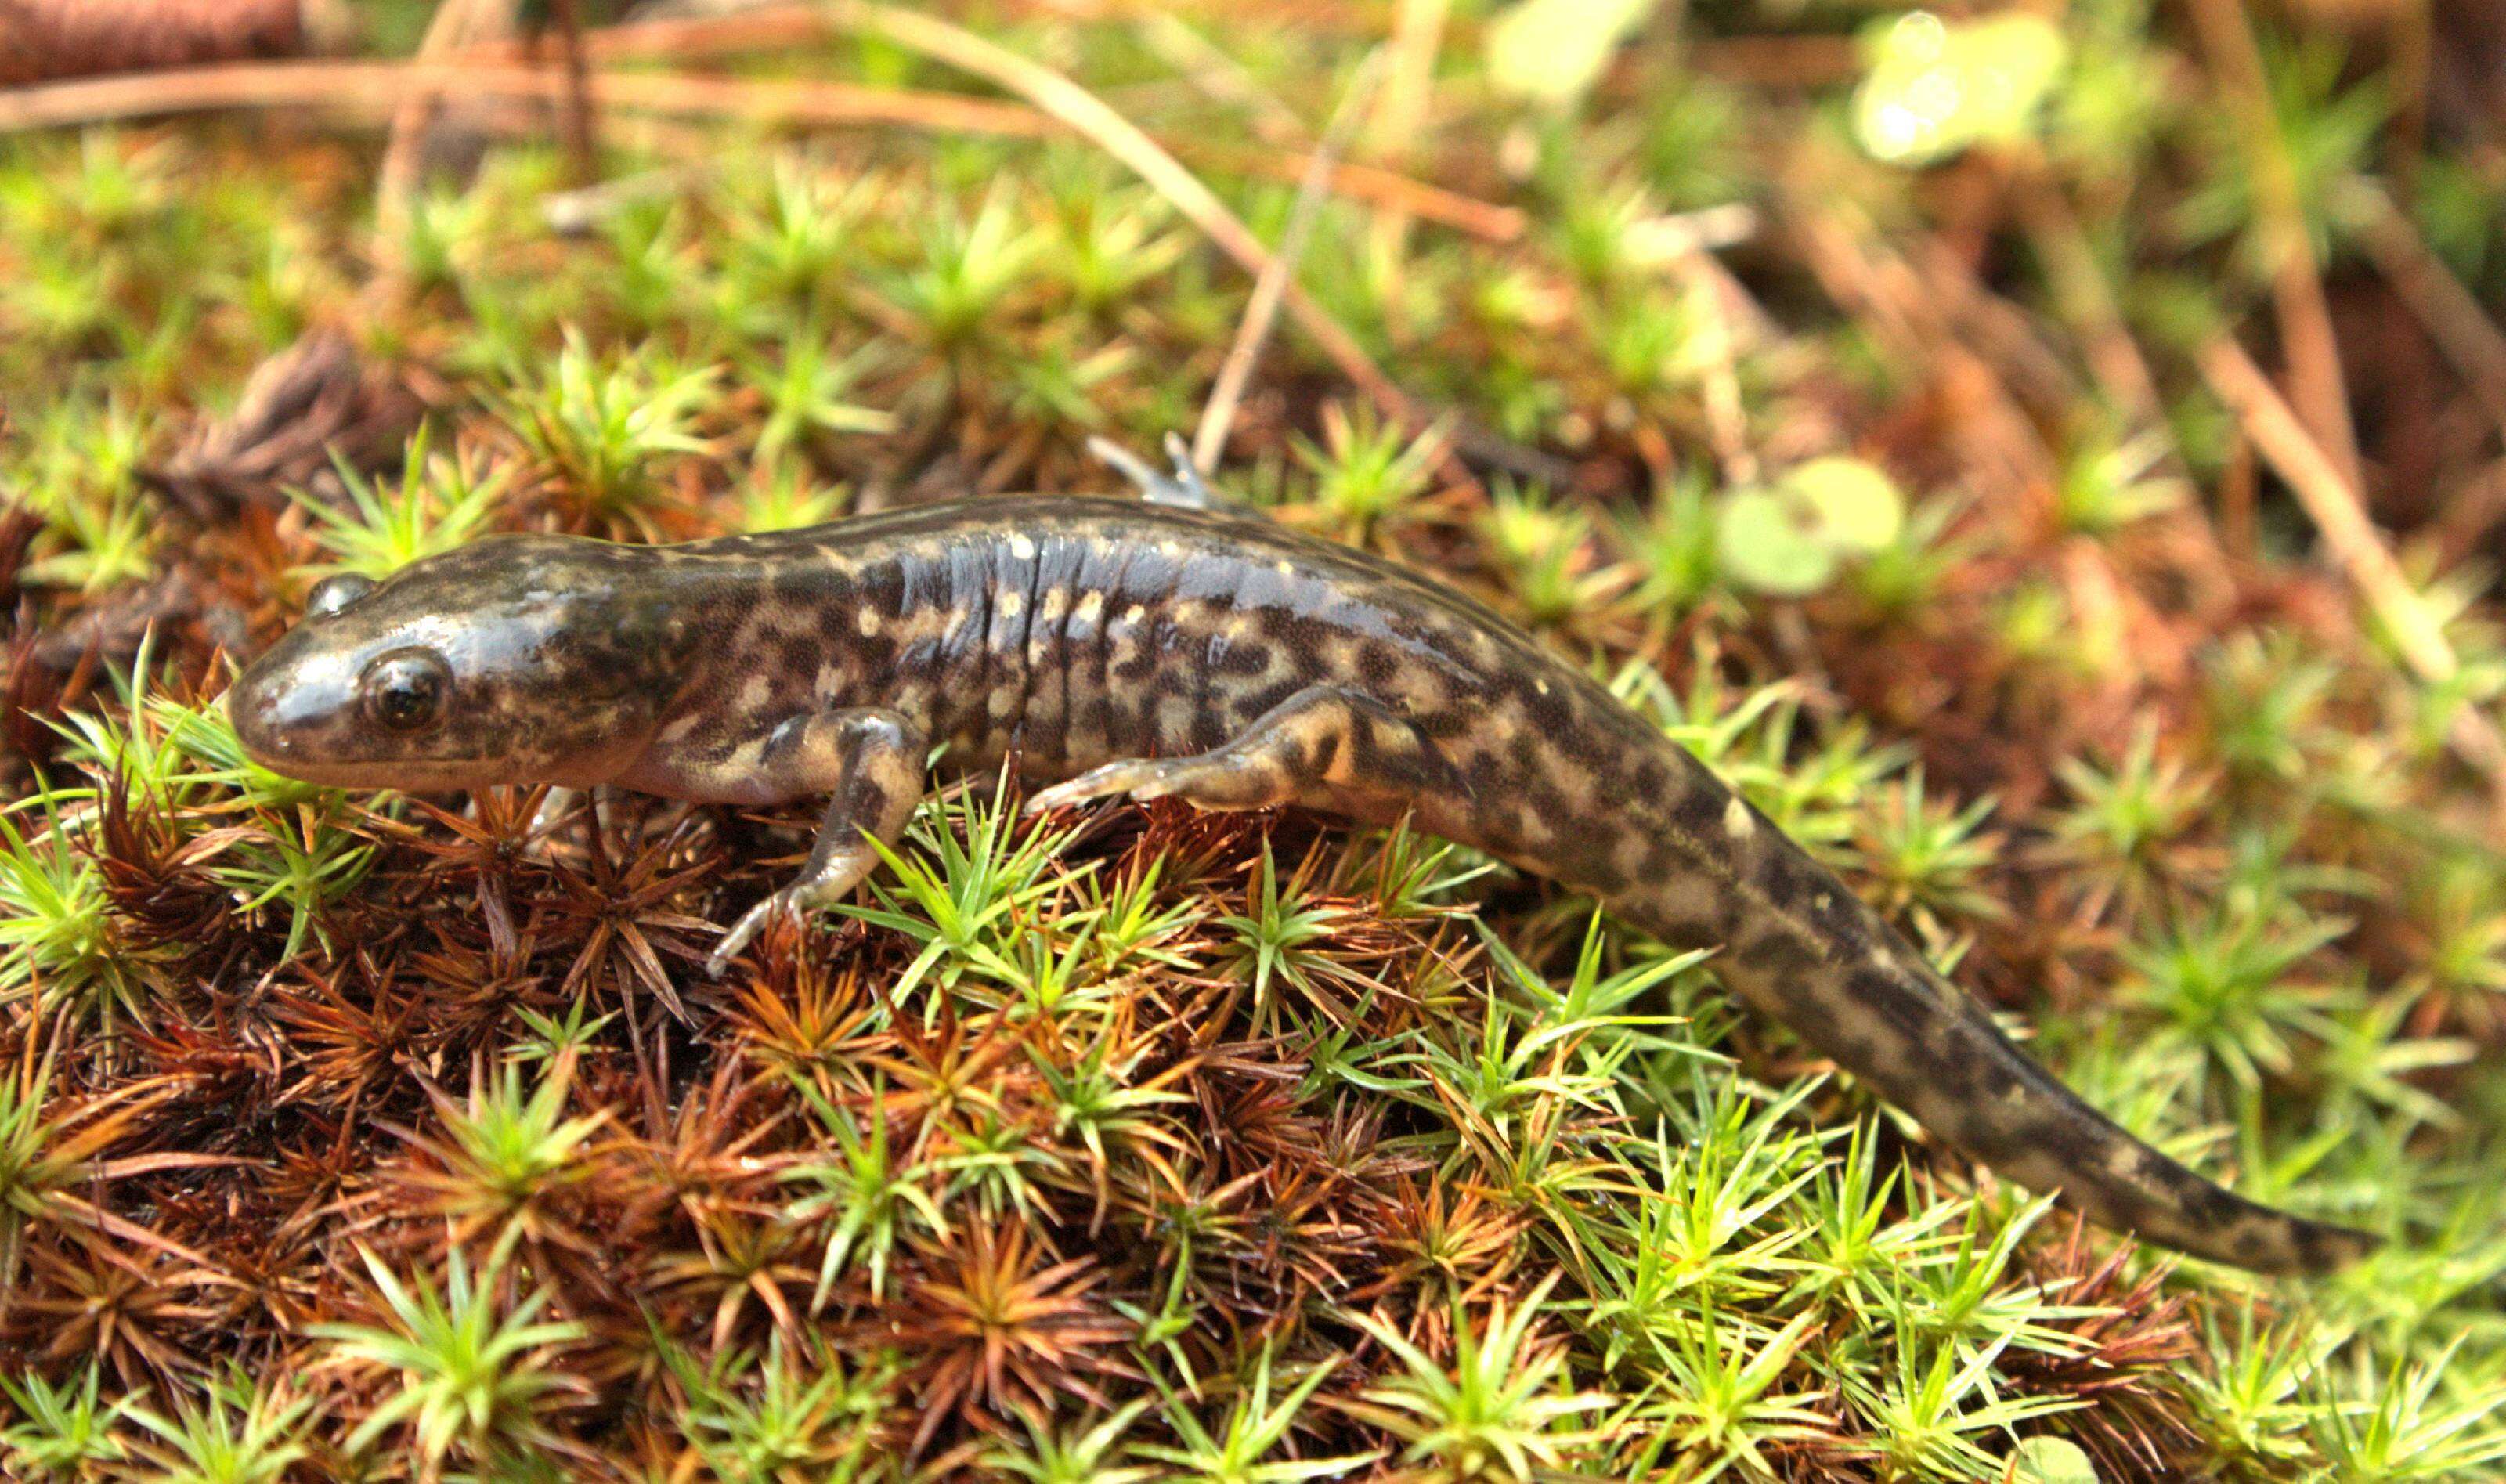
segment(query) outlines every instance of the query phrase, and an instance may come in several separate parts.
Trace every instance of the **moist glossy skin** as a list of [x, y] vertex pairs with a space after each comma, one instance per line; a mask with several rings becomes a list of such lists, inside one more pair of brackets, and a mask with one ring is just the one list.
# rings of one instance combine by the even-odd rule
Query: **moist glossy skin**
[[[2036, 1066], [1847, 887], [1673, 742], [1535, 640], [1470, 599], [1376, 559], [1254, 519], [1128, 500], [1027, 496], [942, 504], [798, 531], [648, 549], [559, 537], [498, 537], [412, 566], [336, 612], [307, 620], [244, 672], [230, 702], [245, 748], [274, 771], [340, 785], [412, 788], [609, 782], [673, 797], [750, 806], [819, 794], [833, 799], [808, 868], [759, 911], [842, 895], [876, 863], [862, 836], [895, 837], [921, 791], [930, 742], [957, 768], [987, 769], [1015, 755], [1048, 809], [1109, 793], [1175, 794], [1208, 808], [1300, 805], [1384, 823], [1411, 812], [1421, 826], [1603, 899], [1619, 916], [1674, 945], [1715, 948], [1725, 983], [1947, 1139], [2021, 1185], [2057, 1191], [2099, 1222], [2202, 1256], [2267, 1272], [2321, 1272], [2356, 1258], [2373, 1239], [2244, 1202], [2131, 1138]], [[415, 649], [441, 658], [449, 686], [421, 724], [384, 725], [359, 682], [383, 657]], [[753, 912], [724, 946], [734, 949], [762, 919]]]

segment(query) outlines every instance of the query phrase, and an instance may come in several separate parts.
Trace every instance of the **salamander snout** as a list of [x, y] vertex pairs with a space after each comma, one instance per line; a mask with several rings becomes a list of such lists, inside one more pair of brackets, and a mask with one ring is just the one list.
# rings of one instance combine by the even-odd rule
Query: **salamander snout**
[[[396, 783], [413, 758], [443, 753], [425, 740], [445, 725], [453, 704], [455, 684], [449, 664], [441, 653], [422, 645], [401, 645], [375, 652], [360, 646], [330, 646], [317, 641], [315, 628], [301, 627], [245, 669], [228, 694], [228, 711], [239, 742], [254, 762], [291, 777], [348, 785]], [[372, 774], [375, 767], [387, 764], [399, 771], [389, 777]]]
[[255, 763], [284, 773], [288, 761], [299, 751], [292, 729], [282, 718], [283, 687], [275, 685], [258, 663], [246, 670], [226, 694], [229, 718], [245, 754]]
[[642, 564], [605, 544], [561, 536], [497, 536], [409, 565], [381, 580], [333, 576], [310, 591], [303, 620], [238, 675], [227, 705], [239, 743], [254, 762], [289, 777], [340, 787], [436, 791], [543, 782], [584, 786], [613, 778], [644, 751], [695, 643], [695, 633]]

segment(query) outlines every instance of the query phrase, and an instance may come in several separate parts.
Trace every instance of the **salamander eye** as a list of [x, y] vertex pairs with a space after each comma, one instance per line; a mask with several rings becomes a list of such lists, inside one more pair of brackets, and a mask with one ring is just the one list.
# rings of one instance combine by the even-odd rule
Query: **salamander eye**
[[308, 619], [326, 617], [340, 611], [372, 591], [376, 585], [373, 578], [353, 573], [340, 573], [324, 579], [315, 585], [307, 595], [304, 613]]
[[430, 725], [439, 717], [452, 681], [448, 670], [439, 655], [422, 648], [402, 648], [385, 653], [370, 663], [360, 676], [360, 689], [370, 715], [378, 725], [395, 732], [412, 732]]

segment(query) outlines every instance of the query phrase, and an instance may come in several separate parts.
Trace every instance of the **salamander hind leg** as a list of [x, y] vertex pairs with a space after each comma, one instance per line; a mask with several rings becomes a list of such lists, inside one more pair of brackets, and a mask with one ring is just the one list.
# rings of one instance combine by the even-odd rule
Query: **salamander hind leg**
[[833, 903], [849, 893], [879, 861], [872, 842], [892, 843], [902, 832], [923, 791], [922, 768], [925, 745], [921, 732], [900, 713], [879, 708], [845, 708], [792, 718], [768, 735], [750, 764], [770, 778], [773, 790], [787, 797], [825, 792], [833, 794], [806, 864], [796, 879], [761, 901], [733, 924], [708, 958], [706, 967], [717, 978], [778, 910], [797, 912]]
[[1300, 692], [1259, 717], [1237, 737], [1208, 752], [1173, 758], [1118, 760], [1034, 794], [1025, 807], [1033, 814], [1125, 793], [1140, 801], [1171, 795], [1207, 810], [1248, 810], [1294, 804], [1371, 819], [1388, 819], [1420, 803], [1462, 800], [1468, 788], [1456, 768], [1414, 724], [1378, 701], [1343, 687], [1317, 685]]

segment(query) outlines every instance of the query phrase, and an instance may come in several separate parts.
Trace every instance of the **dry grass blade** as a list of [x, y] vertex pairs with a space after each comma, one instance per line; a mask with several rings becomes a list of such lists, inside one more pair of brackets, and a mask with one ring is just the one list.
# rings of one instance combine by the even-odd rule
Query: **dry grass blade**
[[2238, 0], [2193, 0], [2188, 8], [2224, 86], [2227, 103], [2237, 114], [2255, 186], [2259, 224], [2269, 236], [2278, 326], [2287, 347], [2302, 424], [2344, 482], [2355, 486], [2361, 468], [2331, 312], [2305, 222], [2301, 189], [2270, 97], [2263, 57], [2244, 6]]
[[563, 131], [577, 188], [588, 186], [597, 178], [595, 120], [589, 85], [589, 64], [580, 0], [549, 0], [550, 10], [557, 31], [560, 59], [566, 81]]
[[2215, 393], [2234, 411], [2263, 455], [2283, 478], [2315, 524], [2334, 558], [2392, 633], [2408, 663], [2424, 679], [2437, 682], [2452, 678], [2458, 665], [2451, 645], [2423, 608], [2400, 567], [2367, 515], [2356, 490], [2323, 450], [2310, 439], [2290, 407], [2240, 346], [2223, 337], [2206, 346], [2201, 367]]
[[2365, 241], [2372, 258], [2434, 342], [2463, 377], [2488, 416], [2506, 435], [2506, 336], [2491, 318], [2488, 310], [2431, 249], [2411, 218], [2378, 185], [2359, 181], [2357, 188], [2366, 204]]
[[1348, 85], [1316, 149], [1309, 155], [1307, 174], [1276, 250], [1257, 279], [1239, 326], [1212, 388], [1191, 445], [1193, 465], [1204, 471], [1216, 467], [1236, 409], [1273, 325], [1281, 300], [1291, 284], [1330, 184], [1332, 167], [1357, 125], [1366, 99], [1381, 70], [1380, 54], [1372, 55]]
[[[2241, 347], [2222, 337], [2202, 351], [2202, 369], [2213, 391], [2238, 415], [2249, 438], [2293, 492], [2322, 535], [2328, 550], [2388, 631], [2410, 668], [2426, 683], [2444, 683], [2456, 675], [2460, 663], [2450, 641], [2428, 612], [2365, 510], [2356, 489], [2300, 423], [2298, 417]], [[2480, 711], [2466, 706], [2457, 712], [2450, 738], [2459, 754], [2489, 780], [2501, 813], [2506, 813], [2506, 742]]]
[[[468, 97], [553, 102], [563, 99], [566, 81], [540, 68], [505, 63], [475, 63], [456, 57], [437, 63], [317, 61], [257, 64], [50, 84], [0, 92], [0, 132], [145, 119], [207, 110], [322, 107], [367, 116], [387, 112], [406, 97], [458, 86]], [[942, 93], [923, 93], [821, 83], [749, 80], [682, 74], [606, 72], [594, 78], [591, 96], [595, 107], [701, 118], [741, 117], [763, 124], [829, 125], [894, 124], [1009, 135], [1041, 136], [1056, 127], [1026, 108]]]
[[[511, 60], [507, 48], [490, 47], [430, 62], [338, 60], [242, 64], [46, 84], [0, 91], [0, 134], [227, 110], [308, 108], [363, 119], [388, 119], [406, 100], [455, 85], [478, 101], [522, 104], [563, 101], [564, 80]], [[890, 126], [1021, 138], [1052, 137], [1068, 127], [1037, 108], [923, 90], [866, 88], [815, 80], [759, 79], [683, 73], [604, 71], [592, 75], [589, 101], [597, 109], [695, 120], [739, 118], [766, 127], [830, 127]], [[1333, 191], [1493, 242], [1516, 241], [1525, 231], [1524, 213], [1373, 165], [1341, 160], [1330, 169]], [[1181, 140], [1166, 147], [1225, 169], [1297, 182], [1310, 167], [1310, 155], [1249, 148], [1219, 140]], [[594, 58], [628, 59], [668, 52], [676, 28], [649, 22], [589, 33], [587, 42], [641, 31], [634, 46], [591, 47]], [[541, 130], [535, 114], [484, 110], [473, 121], [483, 127], [522, 135]], [[712, 39], [748, 46], [763, 43], [761, 33], [742, 30]], [[816, 25], [799, 34], [815, 38], [827, 28]]]
[[[418, 186], [428, 134], [442, 95], [442, 88], [421, 86], [402, 92], [393, 105], [389, 132], [376, 179], [375, 244], [378, 285], [396, 282], [400, 274], [399, 252], [409, 231], [411, 204]], [[483, 0], [443, 0], [433, 14], [413, 54], [417, 64], [433, 63], [475, 41], [474, 31], [495, 8]]]
[[[1273, 258], [1239, 217], [1161, 144], [1095, 95], [1067, 77], [951, 23], [924, 14], [850, 0], [829, 0], [823, 9], [831, 18], [989, 80], [1065, 124], [1136, 173], [1227, 254], [1257, 278], [1268, 270]], [[1343, 327], [1303, 291], [1290, 284], [1283, 291], [1289, 311], [1339, 371], [1390, 419], [1414, 429], [1425, 427], [1424, 416]]]

